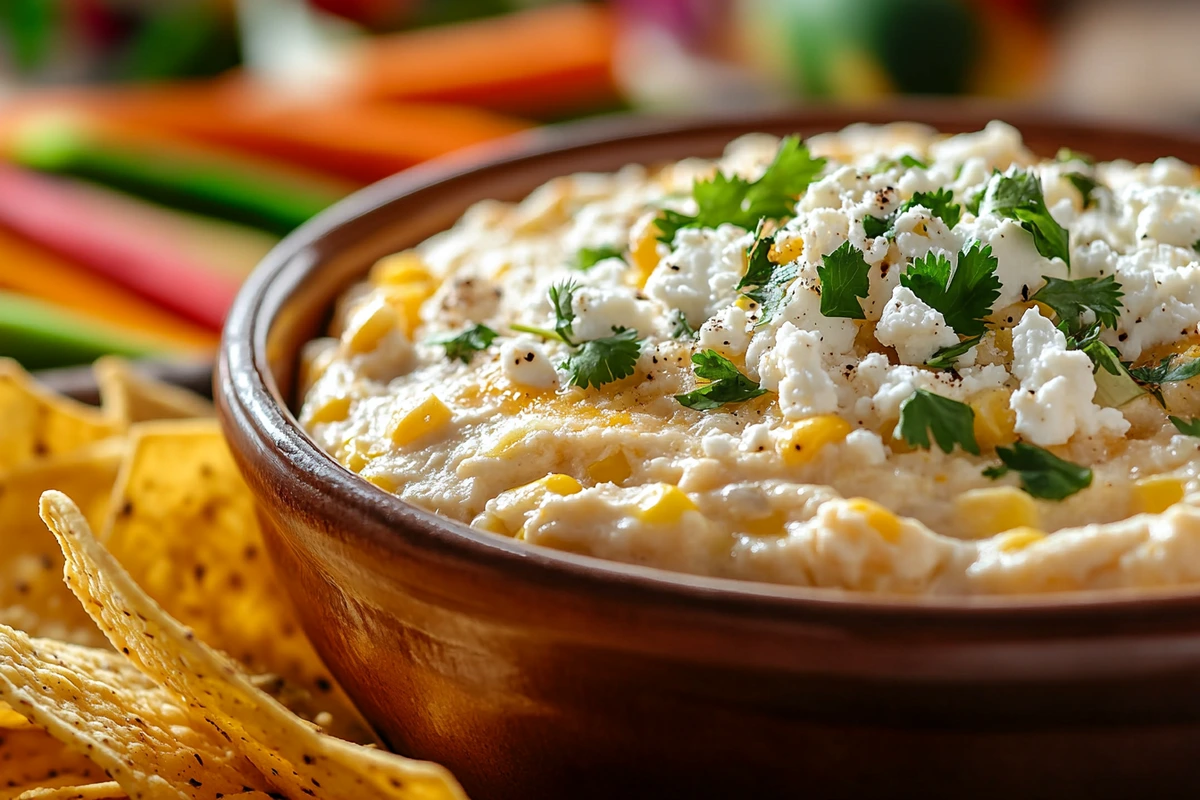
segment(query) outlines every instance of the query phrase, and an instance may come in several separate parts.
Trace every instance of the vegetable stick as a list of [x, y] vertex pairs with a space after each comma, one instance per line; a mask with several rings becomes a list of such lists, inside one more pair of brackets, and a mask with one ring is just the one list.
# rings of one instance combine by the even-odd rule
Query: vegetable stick
[[178, 347], [202, 349], [215, 349], [218, 339], [217, 334], [178, 317], [119, 286], [73, 265], [38, 246], [25, 241], [10, 231], [0, 228], [0, 290], [7, 290], [36, 298], [64, 309], [81, 313], [95, 319]]
[[283, 235], [350, 192], [355, 187], [294, 169], [272, 165], [262, 160], [168, 139], [128, 125], [103, 124], [80, 115], [58, 114], [31, 117], [10, 139], [10, 157], [30, 168], [85, 178], [179, 208], [248, 224]]
[[618, 97], [612, 72], [616, 29], [612, 11], [592, 4], [564, 4], [473, 22], [380, 37], [365, 45], [354, 60], [350, 72], [362, 97], [461, 103], [511, 113], [534, 115], [555, 115], [612, 103]]
[[68, 313], [40, 301], [6, 292], [0, 292], [0, 356], [14, 357], [28, 369], [40, 369], [90, 362], [105, 354], [116, 354], [135, 357], [171, 352], [171, 347], [150, 339], [134, 336], [101, 322]]
[[131, 224], [128, 219], [91, 194], [63, 181], [4, 167], [0, 169], [0, 223], [31, 240], [88, 269], [113, 280], [151, 300], [213, 330], [218, 330], [238, 288], [238, 282], [181, 252], [175, 242], [159, 231]]

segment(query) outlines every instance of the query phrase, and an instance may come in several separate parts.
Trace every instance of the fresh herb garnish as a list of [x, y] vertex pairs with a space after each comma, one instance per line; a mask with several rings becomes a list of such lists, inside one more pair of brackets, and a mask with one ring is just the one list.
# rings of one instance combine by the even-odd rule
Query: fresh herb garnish
[[925, 362], [926, 366], [936, 369], [954, 369], [956, 361], [964, 355], [973, 347], [979, 345], [983, 337], [983, 333], [966, 339], [957, 344], [942, 348], [937, 351]]
[[573, 326], [575, 315], [573, 308], [574, 293], [579, 289], [579, 285], [571, 279], [563, 282], [552, 285], [547, 293], [556, 319], [555, 330], [562, 342], [572, 346], [576, 344], [571, 340], [574, 335]]
[[970, 197], [965, 201], [965, 209], [977, 217], [980, 212], [980, 208], [988, 186], [986, 184]]
[[955, 332], [965, 336], [977, 336], [987, 331], [986, 320], [1000, 292], [1001, 284], [996, 274], [998, 262], [989, 245], [974, 242], [959, 255], [957, 267], [953, 267], [945, 256], [931, 252], [922, 258], [915, 259], [900, 277], [900, 284], [908, 288], [924, 302], [942, 314], [946, 322]]
[[734, 364], [726, 358], [713, 350], [704, 350], [692, 356], [696, 377], [712, 382], [687, 393], [675, 397], [681, 405], [697, 410], [711, 410], [725, 404], [745, 401], [766, 393], [758, 384], [740, 372]]
[[1174, 416], [1169, 416], [1169, 420], [1179, 432], [1185, 435], [1195, 437], [1200, 437], [1200, 418], [1195, 418], [1188, 420]]
[[974, 411], [969, 405], [949, 399], [923, 389], [918, 389], [901, 404], [899, 420], [893, 435], [902, 437], [910, 446], [931, 449], [930, 435], [943, 452], [950, 453], [957, 444], [965, 451], [977, 455], [981, 453], [974, 434]]
[[620, 248], [611, 246], [592, 247], [583, 247], [576, 253], [573, 266], [576, 270], [587, 271], [601, 261], [612, 258], [623, 258], [623, 252]]
[[641, 343], [636, 330], [613, 327], [614, 334], [582, 343], [562, 364], [570, 376], [570, 384], [585, 388], [592, 386], [598, 387], [633, 374], [640, 352]]
[[1021, 488], [1033, 497], [1051, 500], [1062, 500], [1090, 486], [1094, 477], [1091, 469], [1062, 459], [1041, 447], [1018, 441], [1010, 447], [996, 447], [997, 455], [1003, 463], [983, 470], [983, 475], [996, 480], [1010, 471], [1018, 472]]
[[498, 336], [497, 332], [482, 324], [476, 324], [455, 336], [432, 340], [430, 343], [440, 345], [444, 348], [446, 356], [451, 360], [458, 360], [465, 364], [470, 363], [474, 353], [487, 349]]
[[798, 266], [794, 264], [779, 265], [770, 260], [769, 253], [775, 238], [765, 236], [757, 239], [748, 251], [748, 266], [745, 274], [736, 287], [738, 290], [749, 289], [743, 293], [761, 306], [761, 314], [757, 323], [760, 326], [770, 321], [777, 313], [783, 304], [788, 287], [798, 274]]
[[1062, 163], [1073, 161], [1080, 161], [1090, 166], [1094, 164], [1094, 158], [1088, 154], [1073, 150], [1073, 149], [1065, 147], [1059, 149], [1056, 155], [1056, 161]]
[[954, 201], [954, 195], [950, 190], [942, 188], [934, 192], [917, 192], [888, 217], [866, 216], [863, 221], [864, 232], [868, 237], [875, 238], [883, 235], [890, 239], [895, 237], [894, 225], [900, 215], [917, 206], [927, 208], [934, 217], [941, 219], [949, 229], [953, 229], [961, 219], [962, 207]]
[[983, 211], [1014, 219], [1020, 222], [1022, 227], [1032, 234], [1037, 251], [1046, 258], [1059, 257], [1070, 268], [1069, 234], [1051, 215], [1046, 205], [1040, 179], [1034, 173], [1017, 171], [1012, 175], [995, 175], [989, 184], [981, 207]]
[[1093, 339], [1081, 348], [1093, 362], [1094, 368], [1096, 388], [1093, 400], [1096, 404], [1117, 409], [1147, 392], [1130, 374], [1126, 366], [1120, 360], [1115, 350], [1098, 339]]
[[1115, 329], [1122, 304], [1123, 291], [1112, 274], [1103, 278], [1093, 277], [1069, 280], [1045, 276], [1046, 284], [1031, 298], [1049, 306], [1054, 310], [1061, 323], [1065, 323], [1068, 335], [1078, 335], [1085, 327], [1082, 317], [1085, 311], [1090, 311], [1102, 326]]
[[1197, 241], [1192, 244], [1192, 249], [1198, 253], [1200, 253], [1200, 239], [1197, 240]]
[[900, 157], [899, 162], [901, 165], [909, 168], [915, 168], [928, 169], [928, 164], [921, 160], [909, 154], [905, 154]]
[[740, 177], [719, 173], [711, 179], [695, 181], [692, 193], [698, 208], [697, 213], [689, 215], [666, 209], [656, 222], [660, 233], [659, 240], [670, 247], [679, 229], [687, 227], [715, 228], [724, 223], [732, 223], [750, 231], [764, 218], [776, 219], [791, 216], [797, 199], [818, 176], [826, 163], [824, 158], [813, 158], [798, 136], [788, 136], [782, 142], [774, 159], [760, 178], [752, 182]]
[[692, 328], [682, 311], [676, 309], [671, 318], [671, 328], [670, 335], [676, 339], [695, 339], [697, 336], [697, 331]]
[[865, 319], [865, 315], [859, 300], [868, 296], [870, 283], [869, 279], [870, 267], [861, 252], [847, 241], [823, 258], [823, 264], [817, 267], [817, 273], [821, 283], [820, 309], [823, 316]]
[[1095, 201], [1092, 195], [1096, 188], [1101, 185], [1095, 179], [1085, 174], [1078, 172], [1073, 172], [1063, 175], [1080, 193], [1082, 197], [1082, 205], [1083, 209], [1087, 209], [1094, 205]]
[[1133, 368], [1129, 370], [1134, 378], [1144, 383], [1157, 384], [1185, 381], [1200, 375], [1200, 358], [1179, 360], [1177, 356], [1168, 356], [1155, 365]]

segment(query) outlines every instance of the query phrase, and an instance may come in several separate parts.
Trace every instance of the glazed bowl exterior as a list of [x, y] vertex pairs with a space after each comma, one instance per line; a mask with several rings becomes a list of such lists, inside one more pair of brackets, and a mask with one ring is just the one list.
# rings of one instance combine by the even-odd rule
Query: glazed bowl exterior
[[406, 504], [349, 473], [314, 445], [295, 421], [294, 384], [299, 348], [326, 326], [334, 299], [378, 259], [448, 227], [473, 202], [487, 198], [516, 200], [555, 175], [718, 154], [730, 139], [750, 131], [811, 134], [859, 121], [917, 120], [950, 131], [974, 130], [999, 114], [1018, 124], [1032, 149], [1048, 156], [1064, 145], [1102, 157], [1147, 160], [1169, 154], [1200, 163], [1200, 139], [1184, 134], [1116, 129], [1003, 112], [909, 106], [871, 111], [814, 111], [726, 120], [671, 123], [613, 122], [526, 136], [482, 160], [431, 163], [380, 183], [346, 200], [281, 243], [243, 288], [227, 324], [215, 387], [224, 430], [258, 504], [274, 562], [318, 650], [387, 743], [397, 751], [443, 763], [481, 800], [550, 798], [875, 796], [978, 797], [1121, 797], [1200, 790], [1200, 591], [1087, 594], [998, 599], [899, 598], [733, 582], [674, 574], [542, 549], [467, 528]]

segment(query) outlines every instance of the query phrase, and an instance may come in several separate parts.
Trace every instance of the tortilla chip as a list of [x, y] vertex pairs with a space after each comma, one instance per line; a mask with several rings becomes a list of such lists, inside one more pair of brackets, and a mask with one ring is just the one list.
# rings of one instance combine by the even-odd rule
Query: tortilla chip
[[184, 422], [159, 422], [133, 426], [130, 447], [113, 495], [112, 512], [102, 538], [107, 548], [145, 591], [207, 644], [231, 655], [251, 673], [267, 673], [281, 677], [286, 684], [307, 693], [308, 699], [290, 691], [289, 707], [329, 712], [331, 733], [362, 743], [376, 739], [333, 679], [302, 630], [284, 590], [274, 576], [264, 547], [251, 495], [241, 477], [215, 421], [197, 420]]
[[12, 360], [0, 359], [0, 438], [0, 474], [34, 459], [67, 453], [88, 444], [119, 433], [119, 426], [99, 410], [56, 395], [40, 386]]
[[212, 403], [199, 395], [182, 388], [156, 380], [140, 372], [125, 359], [110, 356], [99, 359], [92, 367], [100, 390], [103, 411], [112, 419], [125, 426], [137, 422], [155, 420], [212, 417], [216, 414]]
[[295, 799], [303, 795], [350, 800], [367, 797], [383, 800], [466, 799], [456, 781], [440, 766], [353, 744], [324, 734], [254, 687], [249, 678], [229, 659], [204, 644], [153, 601], [93, 536], [83, 516], [67, 497], [57, 492], [46, 492], [41, 501], [42, 516], [59, 541], [66, 559], [66, 580], [115, 647], [123, 652], [148, 676], [189, 703], [240, 754], [256, 766], [261, 774], [270, 776], [275, 789]]
[[106, 641], [62, 581], [62, 558], [60, 549], [37, 515], [37, 502], [42, 492], [51, 487], [71, 492], [79, 501], [88, 519], [97, 522], [106, 518], [112, 490], [124, 449], [122, 441], [110, 439], [89, 445], [74, 453], [36, 460], [0, 475], [0, 622], [25, 631], [29, 634], [96, 646], [106, 646]]
[[27, 724], [24, 728], [12, 730], [0, 730], [0, 800], [8, 800], [30, 789], [80, 785], [108, 780], [104, 771], [89, 760], [55, 739], [42, 729]]
[[40, 788], [27, 791], [17, 797], [16, 800], [127, 800], [128, 797], [116, 782], [108, 782], [86, 785], [67, 786], [58, 788]]
[[60, 741], [85, 754], [132, 795], [153, 798], [192, 798], [210, 800], [242, 790], [270, 785], [245, 760], [236, 757], [219, 731], [193, 716], [191, 710], [168, 691], [156, 685], [118, 653], [29, 637], [6, 626], [0, 626], [0, 697]]

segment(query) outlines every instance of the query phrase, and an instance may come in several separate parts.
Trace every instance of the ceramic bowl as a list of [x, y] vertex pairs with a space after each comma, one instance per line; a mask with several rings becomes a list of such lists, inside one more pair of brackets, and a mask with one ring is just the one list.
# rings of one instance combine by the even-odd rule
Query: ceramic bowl
[[334, 298], [377, 260], [446, 228], [473, 202], [487, 198], [516, 200], [555, 175], [719, 154], [730, 139], [749, 131], [813, 134], [860, 121], [918, 120], [948, 131], [972, 130], [1001, 115], [1022, 129], [1031, 148], [1047, 156], [1066, 145], [1101, 157], [1146, 160], [1171, 154], [1200, 164], [1200, 137], [1179, 133], [1119, 129], [992, 110], [907, 106], [891, 109], [818, 111], [670, 124], [622, 121], [544, 132], [511, 143], [484, 160], [430, 163], [357, 193], [288, 238], [262, 264], [239, 295], [225, 332], [215, 391], [230, 445], [257, 499], [274, 563], [320, 653], [387, 742], [397, 751], [446, 764], [475, 798], [756, 797], [1067, 797], [1179, 796], [1200, 786], [1200, 591], [1060, 595], [999, 599], [893, 598], [685, 576], [542, 549], [467, 528], [407, 504], [358, 478], [317, 448], [296, 422], [293, 390], [299, 348], [326, 326]]

